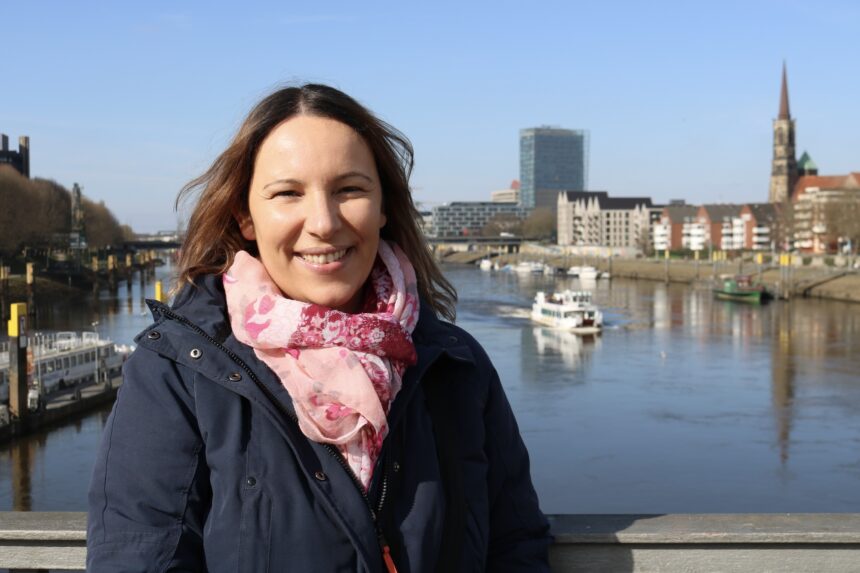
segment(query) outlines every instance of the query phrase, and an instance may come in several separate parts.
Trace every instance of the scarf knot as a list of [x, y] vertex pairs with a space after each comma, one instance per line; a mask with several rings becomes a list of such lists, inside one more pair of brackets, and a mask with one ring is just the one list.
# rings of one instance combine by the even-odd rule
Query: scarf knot
[[363, 311], [355, 314], [345, 313], [316, 304], [297, 301], [284, 297], [261, 263], [245, 251], [237, 252], [233, 263], [223, 277], [229, 316], [234, 335], [239, 341], [252, 347], [259, 358], [272, 369], [292, 398], [301, 430], [312, 441], [335, 444], [365, 488], [369, 487], [374, 465], [388, 430], [387, 417], [391, 404], [401, 387], [403, 372], [418, 359], [411, 335], [418, 321], [419, 303], [414, 269], [398, 245], [382, 240], [370, 277]]

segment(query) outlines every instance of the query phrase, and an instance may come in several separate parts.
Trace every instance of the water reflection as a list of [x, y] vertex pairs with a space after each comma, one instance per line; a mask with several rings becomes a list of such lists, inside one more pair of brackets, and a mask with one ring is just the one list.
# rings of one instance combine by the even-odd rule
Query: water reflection
[[[564, 365], [573, 371], [578, 370], [587, 366], [591, 353], [600, 345], [600, 335], [588, 334], [584, 335], [562, 330], [543, 327], [535, 327], [530, 330], [534, 340], [535, 351], [541, 356], [550, 356], [557, 355], [561, 357]], [[524, 333], [529, 332], [525, 328]]]

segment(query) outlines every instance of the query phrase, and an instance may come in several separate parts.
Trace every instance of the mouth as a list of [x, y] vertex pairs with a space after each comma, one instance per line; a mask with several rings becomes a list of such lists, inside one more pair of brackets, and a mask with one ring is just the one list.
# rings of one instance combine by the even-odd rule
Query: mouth
[[347, 248], [336, 251], [325, 253], [316, 254], [304, 253], [295, 253], [295, 255], [304, 261], [316, 265], [322, 265], [336, 262], [343, 258], [351, 248]]

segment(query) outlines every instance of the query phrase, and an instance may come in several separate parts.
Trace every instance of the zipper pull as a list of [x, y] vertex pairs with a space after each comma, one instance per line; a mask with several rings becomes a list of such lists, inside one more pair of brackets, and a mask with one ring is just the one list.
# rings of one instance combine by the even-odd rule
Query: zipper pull
[[387, 573], [398, 573], [392, 555], [391, 557], [390, 548], [381, 530], [378, 530], [378, 539], [382, 552], [382, 556], [386, 567]]

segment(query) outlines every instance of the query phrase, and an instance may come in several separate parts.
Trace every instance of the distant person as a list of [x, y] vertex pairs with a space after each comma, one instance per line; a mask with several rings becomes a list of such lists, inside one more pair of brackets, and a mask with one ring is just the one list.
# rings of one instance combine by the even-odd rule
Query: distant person
[[419, 229], [408, 183], [413, 160], [410, 142], [347, 95], [330, 87], [312, 84], [278, 90], [255, 106], [231, 143], [206, 172], [183, 189], [181, 196], [200, 190], [179, 260], [180, 290], [172, 307], [152, 303], [155, 322], [137, 338], [138, 347], [124, 367], [124, 382], [105, 431], [89, 494], [88, 565], [89, 571], [333, 571], [400, 572], [547, 571], [548, 527], [531, 482], [528, 456], [497, 374], [484, 351], [470, 335], [438, 317], [453, 320], [456, 294], [437, 266]]

